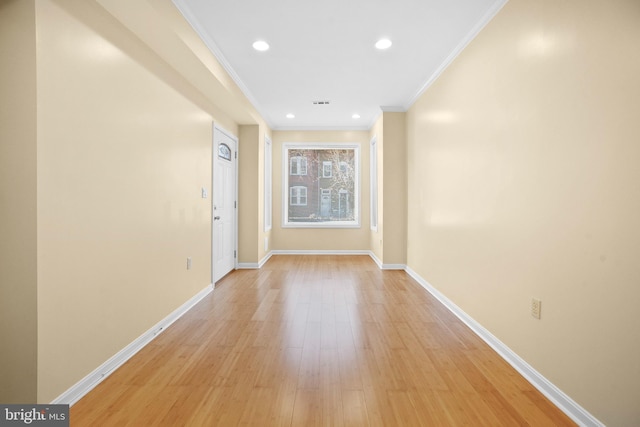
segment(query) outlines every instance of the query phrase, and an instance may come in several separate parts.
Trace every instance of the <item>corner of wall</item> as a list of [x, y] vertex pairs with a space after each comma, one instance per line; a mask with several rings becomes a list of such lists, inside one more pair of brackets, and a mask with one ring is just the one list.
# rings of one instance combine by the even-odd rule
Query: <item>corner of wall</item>
[[239, 142], [238, 157], [238, 264], [257, 264], [259, 260], [259, 226], [262, 222], [259, 215], [263, 210], [259, 204], [261, 190], [260, 185], [261, 180], [260, 175], [261, 168], [259, 163], [260, 155], [260, 125], [250, 124], [252, 125], [240, 125], [238, 137]]
[[3, 56], [3, 65], [0, 69], [0, 123], [0, 197], [2, 204], [0, 211], [0, 297], [0, 340], [2, 348], [0, 354], [0, 402], [7, 404], [12, 403], [36, 402], [37, 396], [37, 161], [36, 32], [35, 8], [34, 1], [10, 1], [3, 3], [0, 9], [0, 50]]
[[384, 223], [383, 234], [384, 252], [383, 260], [384, 264], [406, 264], [407, 240], [407, 157], [406, 112], [383, 112], [383, 142], [382, 150], [383, 164], [383, 201]]

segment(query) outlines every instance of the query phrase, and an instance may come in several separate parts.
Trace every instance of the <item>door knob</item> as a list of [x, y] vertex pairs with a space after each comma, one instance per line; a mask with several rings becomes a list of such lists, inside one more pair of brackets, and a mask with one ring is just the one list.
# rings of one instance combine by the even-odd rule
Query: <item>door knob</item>
[[216, 216], [215, 215], [214, 220], [220, 220], [221, 217], [220, 216]]

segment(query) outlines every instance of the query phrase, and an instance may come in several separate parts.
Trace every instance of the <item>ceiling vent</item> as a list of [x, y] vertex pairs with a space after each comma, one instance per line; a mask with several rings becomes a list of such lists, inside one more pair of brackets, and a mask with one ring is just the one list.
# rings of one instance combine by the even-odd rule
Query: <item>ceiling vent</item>
[[323, 100], [321, 101], [313, 101], [313, 105], [329, 105], [330, 103], [331, 102], [327, 100]]

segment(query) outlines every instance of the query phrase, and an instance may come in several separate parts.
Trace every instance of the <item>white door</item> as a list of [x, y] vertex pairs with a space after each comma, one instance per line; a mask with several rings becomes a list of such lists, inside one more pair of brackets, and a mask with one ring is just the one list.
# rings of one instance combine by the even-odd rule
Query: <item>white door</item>
[[331, 215], [331, 189], [322, 189], [321, 192], [321, 211], [320, 216], [325, 219], [330, 217]]
[[213, 163], [213, 190], [212, 201], [213, 205], [212, 242], [212, 248], [213, 284], [235, 268], [236, 254], [236, 179], [237, 147], [237, 140], [214, 126]]

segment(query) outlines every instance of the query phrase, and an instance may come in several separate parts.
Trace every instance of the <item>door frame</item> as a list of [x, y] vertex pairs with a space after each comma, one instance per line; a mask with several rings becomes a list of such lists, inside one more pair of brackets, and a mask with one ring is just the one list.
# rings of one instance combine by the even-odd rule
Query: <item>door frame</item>
[[233, 269], [236, 270], [238, 266], [238, 231], [239, 227], [238, 222], [238, 176], [239, 171], [238, 164], [239, 141], [237, 137], [219, 125], [214, 121], [212, 124], [212, 140], [211, 144], [212, 148], [211, 157], [211, 204], [210, 202], [211, 214], [210, 221], [211, 231], [210, 238], [211, 236], [210, 247], [211, 251], [210, 258], [210, 278], [212, 287], [215, 288], [215, 284], [214, 239], [214, 219], [215, 215], [214, 206], [215, 197], [214, 193], [215, 189], [215, 167], [217, 156], [217, 152], [215, 138], [215, 134], [216, 130], [231, 138], [235, 143], [235, 151], [232, 155], [235, 162], [235, 189], [234, 200], [235, 204], [234, 215], [234, 228], [233, 232], [234, 240], [234, 265]]

